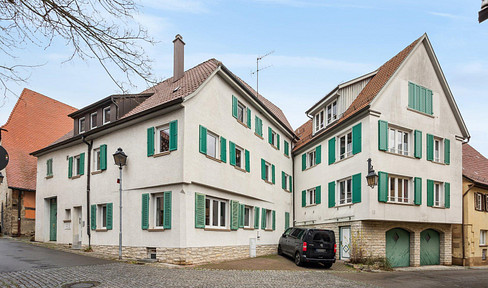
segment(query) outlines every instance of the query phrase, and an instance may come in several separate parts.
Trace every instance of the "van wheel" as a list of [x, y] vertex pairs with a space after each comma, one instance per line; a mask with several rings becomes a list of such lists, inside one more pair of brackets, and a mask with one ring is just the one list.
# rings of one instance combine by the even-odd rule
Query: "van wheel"
[[299, 252], [296, 252], [295, 257], [295, 263], [297, 266], [301, 266], [303, 264], [302, 262], [302, 258]]
[[323, 263], [325, 269], [330, 269], [332, 267], [332, 263]]
[[282, 249], [280, 244], [279, 246], [278, 244], [277, 254], [279, 255], [283, 255]]

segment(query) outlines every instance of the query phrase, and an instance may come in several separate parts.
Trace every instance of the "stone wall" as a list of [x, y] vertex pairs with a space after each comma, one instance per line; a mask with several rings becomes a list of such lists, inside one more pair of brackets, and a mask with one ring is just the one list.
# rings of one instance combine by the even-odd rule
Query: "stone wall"
[[[14, 236], [18, 234], [18, 207], [19, 203], [18, 196], [20, 191], [16, 190], [8, 189], [6, 197], [2, 202], [4, 206], [3, 209], [3, 222], [2, 233], [6, 235]], [[26, 219], [26, 210], [24, 206], [24, 198], [22, 197], [20, 202], [21, 212], [21, 234], [25, 236], [33, 236], [35, 232], [35, 219]], [[32, 192], [26, 192], [29, 193], [34, 193]]]

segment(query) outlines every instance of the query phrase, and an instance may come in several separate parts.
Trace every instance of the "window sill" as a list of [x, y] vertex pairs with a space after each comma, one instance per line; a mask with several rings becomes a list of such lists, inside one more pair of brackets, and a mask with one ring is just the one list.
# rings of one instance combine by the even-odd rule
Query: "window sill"
[[479, 244], [479, 247], [488, 247], [488, 245], [486, 244]]
[[251, 128], [246, 125], [248, 124], [244, 124], [246, 123], [240, 121], [240, 120], [236, 118], [236, 121], [240, 124], [246, 128], [250, 129]]
[[225, 232], [229, 232], [232, 230], [227, 228], [222, 229], [218, 228], [204, 228], [204, 231], [212, 231]]
[[102, 229], [95, 229], [95, 232], [105, 232], [110, 231], [108, 229], [104, 228]]
[[254, 228], [248, 227], [244, 227], [243, 230], [256, 230]]
[[274, 183], [267, 181], [269, 180], [264, 180], [265, 183], [269, 184], [274, 185]]
[[153, 155], [153, 158], [161, 157], [162, 156], [168, 155], [172, 152], [170, 151], [166, 151], [164, 152], [158, 153]]
[[53, 178], [53, 175], [48, 175], [50, 176], [46, 176], [45, 179], [49, 179]]
[[429, 160], [430, 162], [438, 165], [446, 166], [448, 164], [446, 164], [442, 162], [438, 162], [433, 160]]
[[420, 206], [418, 205], [413, 204], [415, 203], [406, 202], [408, 203], [400, 202], [388, 201], [385, 203], [390, 204], [400, 205], [409, 206]]
[[72, 221], [69, 219], [67, 220], [63, 220], [63, 223], [69, 223]]
[[235, 169], [245, 173], [247, 173], [247, 171], [246, 170], [234, 165], [233, 166]]
[[222, 163], [222, 161], [218, 159], [211, 156], [205, 154], [205, 156], [209, 159], [210, 159], [219, 163]]
[[431, 206], [431, 208], [440, 209], [448, 209], [448, 208], [441, 206]]
[[311, 205], [306, 205], [304, 208], [312, 207], [320, 205], [318, 204], [309, 204]]
[[355, 156], [356, 155], [351, 153], [353, 152], [350, 153], [352, 154], [348, 156], [333, 163], [334, 164], [336, 164], [342, 162]]
[[91, 175], [101, 174], [103, 171], [104, 170], [99, 170], [91, 172]]
[[429, 114], [413, 109], [409, 107], [407, 107], [407, 110], [423, 115], [431, 118], [435, 118], [435, 116]]
[[356, 203], [347, 203], [343, 204], [340, 204], [335, 206], [335, 208], [339, 209], [339, 208], [343, 207], [347, 207], [351, 208], [351, 206], [352, 206]]
[[411, 159], [420, 159], [422, 158], [417, 158], [413, 156], [409, 155], [405, 155], [401, 154], [388, 151], [383, 151], [386, 153], [392, 155], [399, 156]]
[[69, 179], [75, 180], [73, 179], [77, 179], [81, 177], [81, 175], [75, 175], [77, 176], [73, 176]]
[[166, 230], [163, 228], [153, 228], [151, 229], [147, 229], [148, 232], [162, 232]]
[[264, 138], [260, 135], [256, 133], [254, 133], [256, 136], [262, 140], [264, 140]]
[[303, 170], [302, 169], [302, 173], [304, 171], [306, 171], [315, 167], [321, 163], [317, 164], [316, 164], [307, 168]]
[[276, 146], [270, 143], [269, 144], [270, 146], [276, 150], [279, 150]]
[[274, 230], [269, 228], [265, 228], [264, 231], [274, 231]]
[[283, 189], [283, 191], [290, 193], [292, 192], [286, 189], [281, 188]]

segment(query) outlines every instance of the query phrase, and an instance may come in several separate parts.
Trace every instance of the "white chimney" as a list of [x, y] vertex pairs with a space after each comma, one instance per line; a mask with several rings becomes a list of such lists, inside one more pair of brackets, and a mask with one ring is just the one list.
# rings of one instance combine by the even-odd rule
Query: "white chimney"
[[182, 40], [182, 36], [178, 33], [173, 41], [174, 45], [174, 69], [173, 82], [174, 82], [180, 79], [184, 74], [184, 47], [185, 43]]

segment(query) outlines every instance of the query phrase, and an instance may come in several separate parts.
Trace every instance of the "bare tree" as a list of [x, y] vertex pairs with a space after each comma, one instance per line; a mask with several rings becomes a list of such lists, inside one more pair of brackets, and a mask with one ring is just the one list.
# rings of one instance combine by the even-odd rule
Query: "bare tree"
[[[6, 97], [7, 91], [12, 92], [7, 85], [9, 81], [21, 82], [26, 81], [32, 68], [43, 63], [21, 63], [17, 55], [20, 50], [33, 44], [46, 49], [50, 47], [54, 40], [61, 38], [71, 50], [71, 56], [64, 61], [69, 61], [76, 57], [86, 60], [91, 59], [97, 60], [109, 76], [123, 92], [127, 91], [127, 84], [133, 85], [131, 78], [136, 75], [149, 82], [153, 82], [151, 72], [151, 61], [147, 57], [141, 44], [145, 43], [154, 44], [153, 40], [147, 36], [147, 31], [134, 21], [132, 15], [138, 12], [138, 6], [131, 0], [0, 0], [0, 88]], [[125, 75], [125, 80], [116, 79], [114, 73], [116, 69], [120, 69]]]

